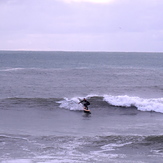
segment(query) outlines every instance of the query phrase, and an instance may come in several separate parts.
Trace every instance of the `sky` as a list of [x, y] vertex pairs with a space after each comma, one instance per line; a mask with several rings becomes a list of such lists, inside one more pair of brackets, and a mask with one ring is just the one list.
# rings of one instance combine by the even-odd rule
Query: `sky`
[[0, 0], [0, 50], [34, 50], [45, 51], [91, 51], [140, 52], [163, 52], [163, 0]]

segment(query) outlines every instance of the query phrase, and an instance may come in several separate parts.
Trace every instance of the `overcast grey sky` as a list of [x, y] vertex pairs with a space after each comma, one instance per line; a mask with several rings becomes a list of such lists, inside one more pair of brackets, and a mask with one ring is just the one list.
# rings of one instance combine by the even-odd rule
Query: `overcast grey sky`
[[113, 51], [156, 52], [163, 52], [163, 0], [0, 0], [0, 50], [40, 50], [87, 51]]

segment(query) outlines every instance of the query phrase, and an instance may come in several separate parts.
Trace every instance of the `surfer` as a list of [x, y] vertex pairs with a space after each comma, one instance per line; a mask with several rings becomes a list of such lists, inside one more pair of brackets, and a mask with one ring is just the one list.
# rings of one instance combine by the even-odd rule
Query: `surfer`
[[79, 104], [82, 103], [84, 107], [85, 110], [88, 110], [88, 105], [90, 105], [90, 104], [89, 100], [88, 102], [85, 98], [79, 102]]

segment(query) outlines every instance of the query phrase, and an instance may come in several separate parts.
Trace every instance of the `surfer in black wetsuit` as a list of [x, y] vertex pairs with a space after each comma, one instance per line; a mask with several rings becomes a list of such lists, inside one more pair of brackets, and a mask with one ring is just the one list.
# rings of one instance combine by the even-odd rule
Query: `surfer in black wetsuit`
[[82, 103], [84, 107], [85, 110], [88, 110], [88, 105], [90, 105], [90, 104], [89, 100], [88, 102], [85, 98], [79, 102], [79, 104]]

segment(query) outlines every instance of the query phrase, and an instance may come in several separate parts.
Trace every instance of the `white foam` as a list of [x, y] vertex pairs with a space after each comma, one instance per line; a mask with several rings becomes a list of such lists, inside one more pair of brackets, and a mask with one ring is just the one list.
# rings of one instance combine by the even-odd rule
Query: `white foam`
[[24, 70], [24, 68], [8, 68], [4, 69], [1, 69], [0, 71], [13, 71]]
[[[156, 112], [163, 113], [163, 98], [156, 98], [146, 99], [138, 97], [131, 97], [126, 95], [122, 96], [102, 95], [104, 96], [98, 95], [93, 95], [93, 94], [85, 97], [85, 98], [98, 97], [103, 97], [103, 100], [110, 104], [110, 105], [122, 107], [129, 107], [133, 106], [137, 108], [138, 110], [143, 111], [152, 111]], [[74, 98], [67, 99], [69, 98], [64, 98], [64, 100], [60, 101], [57, 102], [60, 103], [60, 107], [63, 108], [70, 110], [81, 110], [83, 109], [82, 104], [77, 104], [79, 103], [79, 99], [83, 99], [83, 97], [74, 97]]]
[[132, 144], [132, 142], [127, 142], [129, 143], [125, 143], [115, 144], [113, 143], [102, 146], [101, 149], [103, 149], [105, 151], [111, 151], [116, 149], [114, 148], [122, 147], [129, 144]]
[[83, 108], [82, 104], [79, 104], [80, 99], [86, 98], [87, 99], [91, 98], [92, 97], [98, 97], [96, 96], [102, 97], [96, 94], [91, 94], [84, 97], [76, 97], [70, 98], [70, 99], [65, 97], [64, 100], [58, 101], [59, 104], [60, 102], [60, 106], [58, 107], [64, 108], [70, 110], [83, 110]]
[[138, 110], [143, 111], [153, 111], [163, 113], [163, 98], [159, 98], [155, 99], [156, 98], [150, 99], [145, 99], [137, 97], [130, 97], [126, 95], [124, 96], [118, 96], [104, 95], [104, 101], [105, 101], [114, 106], [128, 107], [135, 106]]
[[81, 104], [79, 104], [79, 99], [74, 97], [75, 98], [67, 99], [69, 98], [64, 98], [64, 100], [60, 101], [57, 102], [60, 103], [60, 107], [63, 108], [70, 110], [83, 110], [83, 108]]

